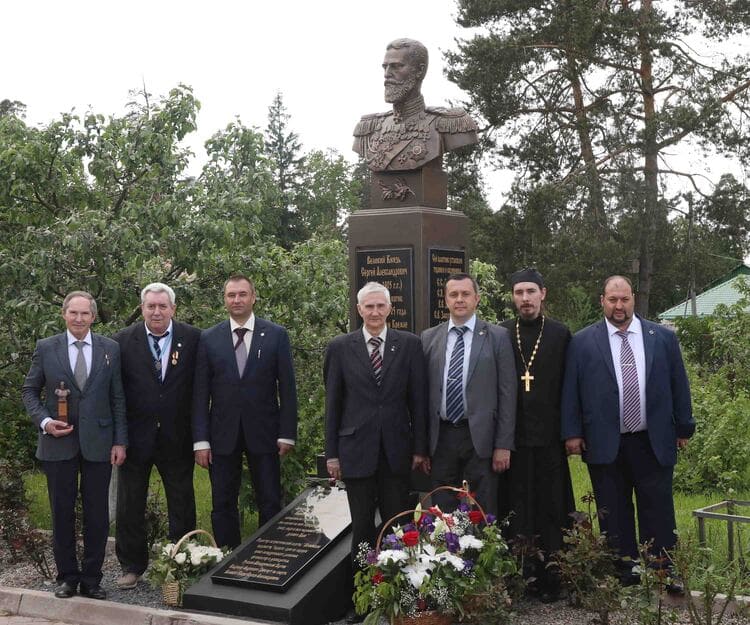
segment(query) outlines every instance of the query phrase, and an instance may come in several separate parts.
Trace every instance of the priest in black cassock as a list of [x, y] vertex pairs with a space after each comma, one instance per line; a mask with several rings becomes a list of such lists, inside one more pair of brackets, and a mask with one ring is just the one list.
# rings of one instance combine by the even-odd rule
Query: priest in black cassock
[[543, 307], [546, 291], [541, 273], [528, 267], [511, 275], [512, 297], [519, 316], [501, 323], [509, 330], [513, 342], [518, 376], [517, 413], [515, 436], [515, 444], [504, 492], [500, 493], [501, 499], [513, 513], [510, 520], [511, 537], [531, 543], [544, 552], [544, 560], [531, 558], [526, 575], [536, 578], [535, 586], [544, 602], [557, 600], [560, 590], [559, 579], [554, 570], [546, 567], [550, 555], [563, 547], [562, 529], [573, 521], [569, 515], [575, 508], [567, 458], [560, 436], [560, 402], [566, 352], [571, 335], [567, 327], [543, 314]]

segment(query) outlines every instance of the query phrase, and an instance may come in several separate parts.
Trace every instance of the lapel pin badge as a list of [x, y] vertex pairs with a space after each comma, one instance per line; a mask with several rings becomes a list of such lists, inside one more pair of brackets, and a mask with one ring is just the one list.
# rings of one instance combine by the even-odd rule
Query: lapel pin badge
[[260, 335], [262, 338], [264, 336], [264, 332], [261, 332]]
[[395, 346], [391, 346], [390, 350], [391, 352], [395, 352], [396, 351], [396, 347]]
[[110, 357], [108, 353], [105, 353], [104, 357], [106, 362], [106, 365], [109, 366], [110, 364]]
[[652, 329], [650, 329], [649, 332], [650, 335], [654, 335], [654, 330]]
[[484, 330], [480, 330], [479, 333], [480, 336], [482, 336], [486, 333], [485, 332]]

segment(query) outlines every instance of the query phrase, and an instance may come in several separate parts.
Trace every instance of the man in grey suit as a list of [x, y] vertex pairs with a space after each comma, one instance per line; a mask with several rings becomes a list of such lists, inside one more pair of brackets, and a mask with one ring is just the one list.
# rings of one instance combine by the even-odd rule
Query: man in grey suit
[[[448, 277], [445, 286], [445, 301], [450, 313], [450, 320], [422, 332], [422, 342], [428, 369], [428, 416], [432, 479], [434, 487], [446, 485], [458, 486], [466, 479], [485, 511], [497, 514], [497, 473], [507, 470], [510, 465], [510, 452], [513, 448], [517, 391], [515, 380], [516, 371], [512, 344], [507, 330], [477, 318], [476, 311], [480, 298], [477, 282], [469, 274], [459, 273]], [[433, 502], [446, 512], [457, 508], [458, 499], [442, 490], [433, 497]]]
[[[81, 596], [104, 600], [107, 594], [101, 587], [102, 567], [109, 527], [108, 490], [112, 465], [121, 465], [126, 458], [127, 431], [124, 394], [120, 374], [120, 350], [116, 341], [91, 333], [90, 327], [96, 316], [96, 302], [90, 294], [82, 291], [73, 291], [64, 298], [62, 312], [67, 328], [67, 332], [38, 341], [29, 372], [21, 389], [24, 405], [38, 431], [37, 456], [46, 474], [53, 521], [53, 549], [57, 570], [56, 598], [68, 598], [74, 595], [79, 585]], [[76, 552], [75, 521], [75, 502], [80, 487], [84, 518], [84, 555], [79, 567]], [[63, 404], [67, 409], [67, 418], [62, 413]]]

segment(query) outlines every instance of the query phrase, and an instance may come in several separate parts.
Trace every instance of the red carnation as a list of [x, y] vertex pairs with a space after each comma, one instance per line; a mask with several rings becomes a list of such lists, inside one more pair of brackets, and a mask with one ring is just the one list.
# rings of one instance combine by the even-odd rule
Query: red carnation
[[403, 533], [403, 539], [404, 545], [408, 547], [412, 547], [418, 544], [419, 540], [419, 532], [415, 530], [411, 531]]
[[468, 515], [470, 520], [472, 524], [478, 524], [483, 521], [483, 517], [482, 513], [478, 510], [471, 510]]
[[373, 575], [371, 579], [372, 583], [375, 585], [377, 585], [384, 581], [384, 576], [382, 572], [379, 571]]

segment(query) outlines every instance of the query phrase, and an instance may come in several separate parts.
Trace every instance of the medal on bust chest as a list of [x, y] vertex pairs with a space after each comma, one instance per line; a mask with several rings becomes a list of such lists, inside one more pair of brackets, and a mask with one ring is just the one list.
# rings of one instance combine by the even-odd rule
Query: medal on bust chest
[[524, 382], [524, 391], [528, 393], [531, 391], [531, 383], [535, 378], [530, 372], [532, 366], [536, 357], [543, 333], [545, 320], [544, 314], [541, 318], [542, 319], [540, 331], [535, 343], [531, 354], [527, 363], [524, 356], [522, 347], [520, 331], [520, 317], [516, 322], [516, 333], [517, 345], [520, 357], [525, 370], [524, 375], [520, 376], [521, 381]]

